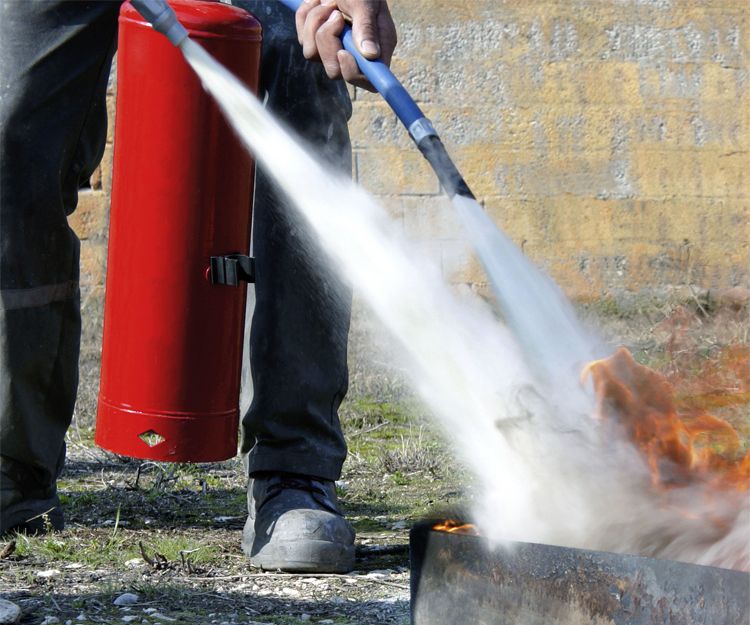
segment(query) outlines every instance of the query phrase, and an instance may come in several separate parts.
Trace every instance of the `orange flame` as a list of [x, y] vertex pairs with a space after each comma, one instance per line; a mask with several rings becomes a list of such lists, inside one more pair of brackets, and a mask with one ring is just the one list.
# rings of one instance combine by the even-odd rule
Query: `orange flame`
[[465, 535], [470, 535], [477, 536], [479, 533], [475, 525], [451, 519], [447, 519], [442, 522], [436, 524], [431, 528], [436, 531], [440, 531]]
[[[591, 376], [598, 401], [598, 412], [601, 419], [622, 425], [629, 438], [642, 453], [650, 469], [654, 486], [666, 488], [684, 486], [700, 480], [722, 489], [748, 490], [750, 486], [750, 451], [742, 455], [740, 437], [732, 425], [723, 419], [708, 413], [706, 409], [744, 404], [750, 400], [750, 351], [746, 345], [728, 349], [711, 368], [699, 375], [700, 381], [688, 386], [680, 375], [674, 378], [690, 391], [678, 397], [674, 387], [664, 375], [637, 363], [627, 349], [621, 348], [610, 358], [593, 362], [583, 370], [582, 379]], [[719, 391], [709, 390], [718, 387], [720, 373], [733, 376], [732, 386]]]

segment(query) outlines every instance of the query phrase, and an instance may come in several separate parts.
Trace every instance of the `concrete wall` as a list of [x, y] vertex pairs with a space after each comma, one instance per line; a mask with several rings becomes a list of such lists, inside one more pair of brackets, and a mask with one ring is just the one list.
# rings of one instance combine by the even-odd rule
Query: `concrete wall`
[[[689, 285], [702, 289], [748, 284], [750, 277], [750, 161], [750, 2], [743, 0], [391, 0], [401, 39], [393, 67], [432, 119], [474, 191], [493, 218], [575, 298], [587, 300], [626, 293], [660, 292]], [[459, 229], [433, 175], [381, 98], [356, 90], [352, 124], [357, 180], [383, 201], [415, 242], [441, 261], [448, 278], [484, 290], [486, 280], [464, 245]], [[72, 221], [83, 240], [83, 286], [94, 297], [101, 292], [112, 146]]]

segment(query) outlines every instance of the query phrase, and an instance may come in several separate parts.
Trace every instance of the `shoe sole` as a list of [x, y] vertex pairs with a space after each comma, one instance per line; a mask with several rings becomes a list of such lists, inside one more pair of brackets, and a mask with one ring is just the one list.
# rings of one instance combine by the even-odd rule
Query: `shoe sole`
[[267, 571], [279, 570], [292, 573], [348, 573], [354, 568], [355, 558], [355, 549], [353, 545], [343, 545], [326, 541], [313, 540], [291, 542], [275, 541], [264, 546], [255, 553], [243, 541], [243, 549], [249, 556], [252, 565]]

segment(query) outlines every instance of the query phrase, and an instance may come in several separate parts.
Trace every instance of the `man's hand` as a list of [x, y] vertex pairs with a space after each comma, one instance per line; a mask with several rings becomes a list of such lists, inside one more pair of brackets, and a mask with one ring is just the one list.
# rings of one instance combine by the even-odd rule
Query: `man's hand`
[[353, 39], [360, 53], [369, 60], [379, 59], [389, 65], [397, 39], [396, 30], [386, 0], [304, 0], [296, 13], [296, 24], [298, 36], [305, 58], [321, 61], [328, 76], [333, 79], [342, 78], [355, 86], [374, 91], [373, 87], [360, 71], [353, 56], [343, 49], [340, 37], [346, 22], [345, 16], [351, 18]]

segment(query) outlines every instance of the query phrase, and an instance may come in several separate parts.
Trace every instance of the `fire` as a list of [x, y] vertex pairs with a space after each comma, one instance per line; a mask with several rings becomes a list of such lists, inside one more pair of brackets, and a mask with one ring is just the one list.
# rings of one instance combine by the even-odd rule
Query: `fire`
[[[720, 489], [748, 490], [750, 486], [750, 450], [743, 455], [740, 437], [730, 422], [707, 412], [719, 408], [744, 405], [750, 401], [750, 349], [745, 345], [726, 350], [712, 365], [696, 373], [697, 381], [689, 383], [685, 375], [675, 373], [672, 377], [685, 392], [678, 394], [666, 376], [637, 363], [627, 349], [621, 348], [610, 358], [593, 362], [584, 369], [582, 378], [591, 377], [598, 400], [598, 414], [604, 421], [619, 424], [643, 455], [651, 471], [653, 484], [660, 488], [673, 488], [701, 481]], [[720, 384], [720, 377], [731, 378], [730, 385]]]
[[440, 531], [465, 535], [470, 535], [477, 536], [479, 533], [475, 525], [451, 519], [447, 519], [439, 523], [436, 524], [431, 528], [436, 531]]

